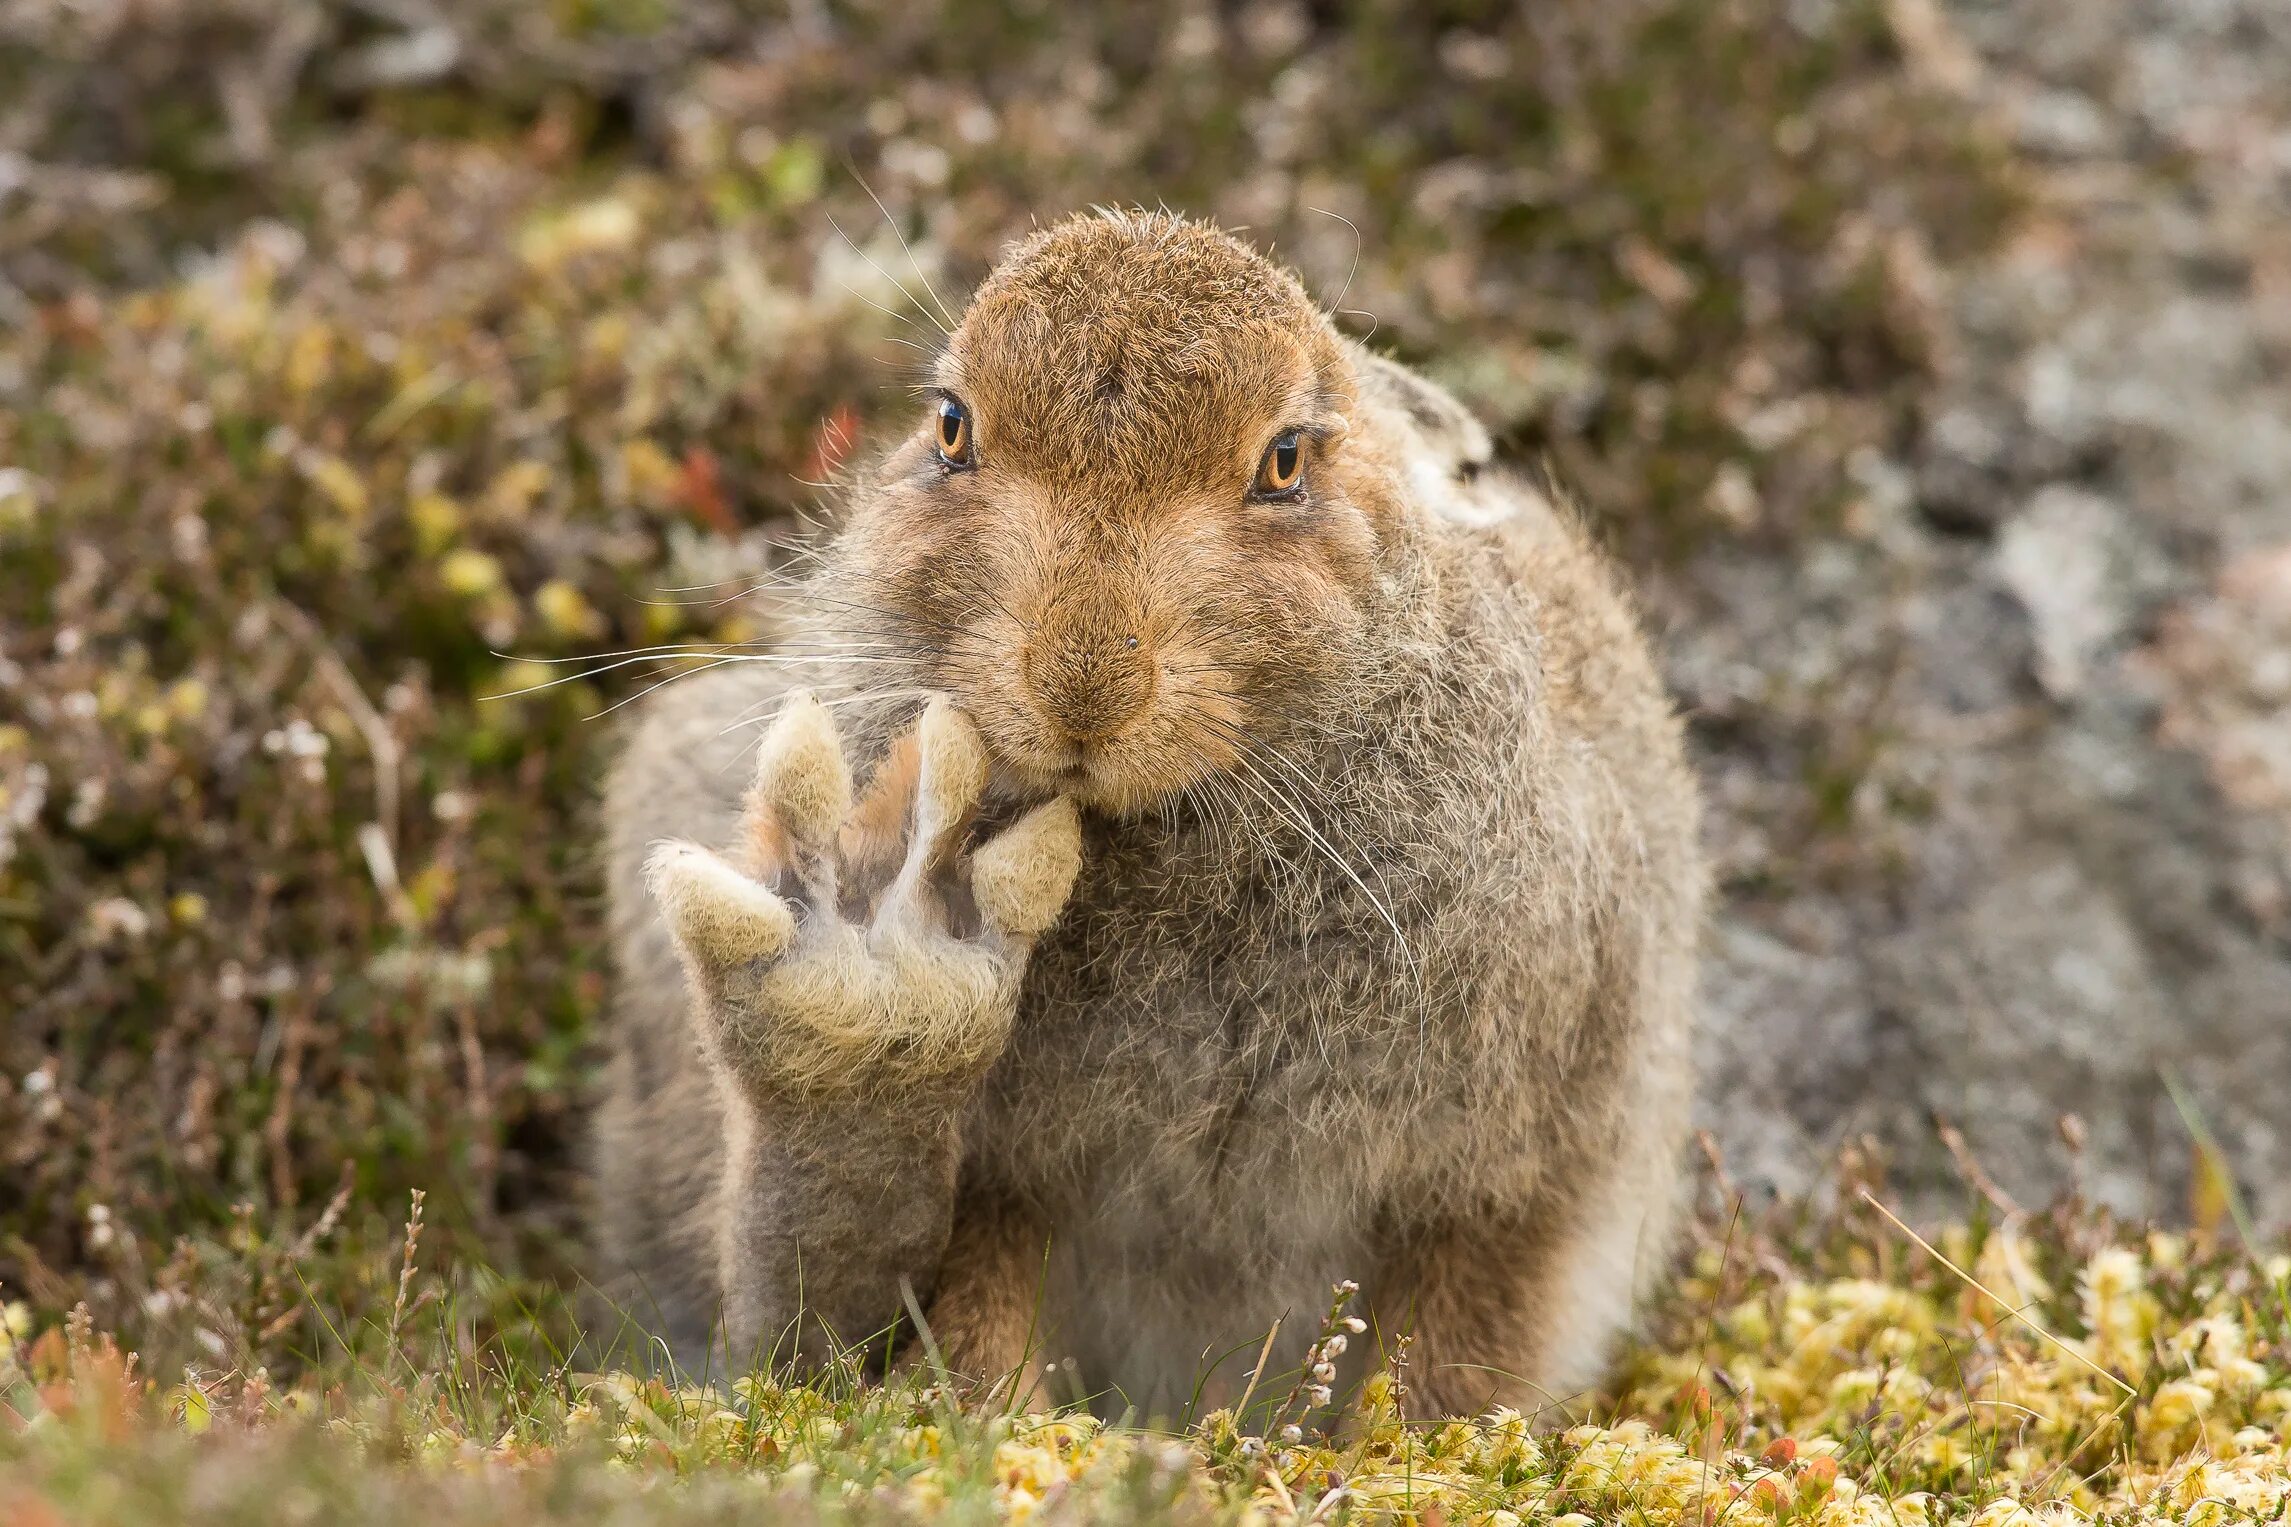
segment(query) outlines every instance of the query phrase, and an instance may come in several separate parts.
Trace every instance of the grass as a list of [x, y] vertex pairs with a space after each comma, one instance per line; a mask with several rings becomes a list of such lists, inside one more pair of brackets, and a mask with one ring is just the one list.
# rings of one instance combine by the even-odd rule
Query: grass
[[[577, 1370], [562, 1354], [571, 1330], [554, 1308], [520, 1329], [490, 1328], [462, 1298], [469, 1276], [423, 1263], [418, 1206], [393, 1265], [370, 1270], [377, 1297], [359, 1318], [310, 1288], [284, 1328], [307, 1342], [292, 1381], [201, 1360], [164, 1373], [94, 1332], [85, 1312], [41, 1330], [22, 1304], [9, 1308], [11, 1355], [0, 1361], [0, 1512], [13, 1521], [503, 1521], [960, 1520], [1552, 1522], [1887, 1524], [2281, 1520], [2291, 1496], [2291, 1255], [2256, 1256], [2236, 1237], [2140, 1230], [2074, 1199], [2034, 1216], [1989, 1208], [1927, 1243], [1864, 1189], [1830, 1213], [1725, 1204], [1701, 1221], [1683, 1273], [1621, 1365], [1616, 1388], [1537, 1415], [1436, 1422], [1409, 1414], [1405, 1342], [1398, 1342], [1328, 1433], [1289, 1430], [1293, 1399], [1246, 1434], [1226, 1410], [1161, 1428], [1012, 1409], [1007, 1397], [957, 1393], [921, 1374], [874, 1386], [838, 1370], [801, 1386], [752, 1377], [713, 1387]], [[161, 1316], [199, 1351], [229, 1340], [189, 1303]]]

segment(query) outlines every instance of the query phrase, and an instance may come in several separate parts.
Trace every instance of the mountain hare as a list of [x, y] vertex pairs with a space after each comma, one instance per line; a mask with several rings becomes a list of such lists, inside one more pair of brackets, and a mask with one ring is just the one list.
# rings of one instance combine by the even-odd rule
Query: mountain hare
[[985, 282], [946, 347], [918, 426], [870, 471], [817, 572], [765, 611], [780, 623], [763, 661], [730, 663], [663, 689], [635, 727], [606, 799], [619, 1004], [595, 1144], [601, 1248], [618, 1306], [688, 1367], [799, 1362], [872, 1335], [966, 1375], [1152, 1414], [1286, 1388], [1340, 1279], [1356, 1279], [1378, 1336], [1353, 1338], [1338, 1383], [1355, 1378], [1378, 1340], [1409, 1332], [1412, 1408], [1453, 1414], [1563, 1402], [1591, 1381], [1669, 1242], [1689, 1100], [1695, 949], [1704, 900], [1696, 790], [1646, 644], [1601, 555], [1532, 488], [1490, 469], [1487, 433], [1445, 392], [1337, 334], [1292, 276], [1216, 229], [1167, 215], [1098, 214], [1068, 220], [1019, 244]]

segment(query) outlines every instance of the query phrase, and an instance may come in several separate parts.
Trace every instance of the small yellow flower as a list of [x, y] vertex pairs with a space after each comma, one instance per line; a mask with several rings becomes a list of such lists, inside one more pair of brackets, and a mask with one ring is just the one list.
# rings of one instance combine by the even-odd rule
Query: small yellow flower
[[621, 464], [629, 495], [640, 504], [653, 509], [667, 508], [675, 502], [682, 480], [682, 473], [675, 461], [650, 438], [638, 437], [624, 443], [620, 451]]
[[2176, 1451], [2185, 1446], [2216, 1404], [2216, 1395], [2211, 1388], [2191, 1378], [2172, 1380], [2159, 1387], [2138, 1426], [2144, 1444], [2155, 1454], [2161, 1455]]
[[554, 634], [567, 640], [596, 637], [606, 628], [603, 618], [575, 585], [565, 579], [551, 579], [534, 594], [533, 604], [543, 623]]
[[536, 220], [526, 227], [517, 240], [519, 255], [530, 267], [547, 272], [582, 254], [613, 251], [631, 245], [642, 229], [637, 207], [628, 200], [608, 197], [587, 202]]
[[2009, 1226], [1997, 1228], [1987, 1237], [1975, 1266], [1976, 1275], [1985, 1286], [2003, 1296], [2016, 1308], [2031, 1309], [2050, 1297], [2052, 1291], [2031, 1260], [2025, 1240]]
[[549, 484], [551, 475], [547, 466], [539, 461], [525, 459], [513, 463], [500, 471], [486, 489], [486, 509], [503, 520], [520, 518], [527, 514]]
[[430, 492], [417, 495], [408, 505], [407, 516], [414, 531], [417, 548], [423, 556], [434, 556], [451, 542], [459, 532], [464, 520], [463, 510], [456, 501], [441, 493]]
[[300, 398], [318, 390], [328, 380], [332, 370], [333, 339], [326, 326], [310, 323], [299, 330], [289, 345], [284, 366], [284, 380], [290, 392]]
[[2150, 1344], [2159, 1316], [2159, 1307], [2146, 1285], [2145, 1269], [2137, 1253], [2119, 1246], [2103, 1248], [2090, 1259], [2081, 1280], [2085, 1323], [2092, 1334], [2088, 1343], [2095, 1362], [2136, 1375], [2145, 1371], [2150, 1359]]
[[1973, 1515], [1966, 1527], [2042, 1527], [2041, 1520], [2021, 1502], [2010, 1496], [2002, 1496], [1983, 1507]]
[[196, 1385], [187, 1383], [176, 1390], [171, 1398], [185, 1430], [194, 1436], [208, 1431], [212, 1421], [212, 1405], [208, 1394]]
[[449, 553], [440, 563], [440, 578], [450, 591], [466, 599], [477, 599], [497, 591], [503, 586], [504, 579], [500, 563], [491, 555], [474, 549], [460, 548]]
[[338, 456], [308, 451], [298, 459], [299, 468], [305, 478], [344, 515], [353, 520], [363, 519], [371, 503], [367, 488], [354, 469]]
[[602, 314], [588, 324], [582, 336], [582, 347], [590, 358], [605, 364], [616, 362], [625, 354], [632, 335], [632, 325], [626, 313], [616, 311]]

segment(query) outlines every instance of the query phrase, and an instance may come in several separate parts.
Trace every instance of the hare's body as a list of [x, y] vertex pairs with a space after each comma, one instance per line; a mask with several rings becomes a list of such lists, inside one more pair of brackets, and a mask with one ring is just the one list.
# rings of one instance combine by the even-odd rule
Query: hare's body
[[[1404, 372], [1348, 348], [1351, 468], [1402, 486], [1353, 661], [1250, 717], [1243, 754], [1156, 800], [1085, 815], [1079, 878], [1061, 919], [1033, 944], [1006, 1042], [951, 1115], [958, 1143], [926, 1171], [953, 1176], [945, 1191], [874, 1201], [863, 1183], [784, 1231], [811, 1246], [819, 1280], [874, 1242], [925, 1247], [901, 1266], [940, 1341], [980, 1373], [1056, 1358], [1051, 1388], [1170, 1414], [1193, 1397], [1228, 1403], [1248, 1382], [1268, 1330], [1284, 1321], [1266, 1371], [1293, 1369], [1337, 1279], [1358, 1279], [1381, 1333], [1415, 1332], [1414, 1379], [1436, 1409], [1565, 1398], [1589, 1382], [1667, 1240], [1687, 1105], [1694, 948], [1702, 898], [1694, 793], [1670, 710], [1627, 609], [1583, 538], [1531, 489], [1480, 469], [1486, 441], [1452, 401]], [[789, 676], [757, 665], [668, 688], [637, 731], [608, 801], [623, 1010], [599, 1138], [605, 1244], [629, 1310], [690, 1360], [707, 1351], [727, 1272], [743, 1254], [724, 1240], [729, 1197], [771, 1193], [770, 1181], [725, 1186], [725, 1094], [690, 1040], [676, 946], [643, 892], [641, 864], [656, 839], [735, 837], [755, 731], [734, 723], [770, 714]], [[902, 711], [857, 701], [843, 715], [852, 753], [882, 754]], [[848, 582], [798, 619], [811, 646], [852, 626]], [[824, 659], [801, 682], [866, 690], [873, 675]], [[990, 726], [994, 797], [1040, 795], [1005, 775]], [[881, 1100], [834, 1104], [864, 1118]]]

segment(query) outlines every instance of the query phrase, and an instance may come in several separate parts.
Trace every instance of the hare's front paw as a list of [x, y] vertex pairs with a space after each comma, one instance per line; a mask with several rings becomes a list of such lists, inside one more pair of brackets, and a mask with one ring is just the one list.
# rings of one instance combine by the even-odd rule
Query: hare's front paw
[[831, 716], [816, 700], [798, 693], [764, 737], [738, 840], [724, 855], [685, 841], [661, 843], [650, 856], [647, 877], [687, 965], [703, 1047], [734, 1079], [769, 1092], [844, 1092], [973, 1079], [999, 1054], [1008, 1036], [1020, 977], [1033, 940], [1062, 910], [1079, 867], [1080, 839], [1076, 809], [1064, 797], [1037, 807], [973, 852], [963, 852], [984, 784], [985, 754], [974, 726], [944, 700], [932, 700], [915, 730], [895, 743], [855, 807], [850, 773]]

